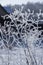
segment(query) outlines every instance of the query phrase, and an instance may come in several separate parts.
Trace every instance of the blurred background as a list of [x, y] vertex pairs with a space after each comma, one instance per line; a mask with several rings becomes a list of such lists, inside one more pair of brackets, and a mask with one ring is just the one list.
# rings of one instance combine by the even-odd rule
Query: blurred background
[[18, 9], [22, 7], [21, 6], [25, 7], [23, 8], [23, 12], [25, 9], [27, 12], [28, 7], [31, 11], [34, 10], [36, 11], [34, 12], [38, 12], [39, 9], [41, 9], [43, 13], [43, 0], [0, 0], [0, 4], [7, 10], [7, 12], [11, 13], [16, 9], [14, 8]]

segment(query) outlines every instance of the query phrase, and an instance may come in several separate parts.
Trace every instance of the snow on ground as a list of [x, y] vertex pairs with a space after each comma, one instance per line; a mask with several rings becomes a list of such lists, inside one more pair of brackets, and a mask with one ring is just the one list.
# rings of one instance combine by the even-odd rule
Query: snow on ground
[[[31, 65], [31, 59], [29, 53], [28, 53], [27, 48], [18, 48], [16, 47], [13, 50], [8, 50], [8, 49], [0, 49], [0, 65], [27, 65], [27, 59], [28, 59], [29, 62], [29, 65]], [[40, 48], [35, 48], [34, 54], [33, 54], [34, 55], [37, 62], [37, 65], [43, 65], [43, 49]], [[27, 55], [26, 56], [24, 50], [26, 50], [26, 53]], [[26, 58], [28, 58], [26, 59]]]
[[0, 65], [27, 65], [26, 62], [26, 60], [24, 50], [23, 48], [13, 48], [15, 49], [11, 51], [6, 49], [0, 50]]

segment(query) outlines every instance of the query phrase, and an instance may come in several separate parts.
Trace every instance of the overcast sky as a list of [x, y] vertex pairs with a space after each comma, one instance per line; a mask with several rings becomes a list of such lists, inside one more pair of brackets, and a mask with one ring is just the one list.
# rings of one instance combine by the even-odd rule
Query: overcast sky
[[4, 5], [3, 6], [11, 4], [11, 5], [18, 4], [26, 4], [28, 2], [34, 2], [32, 3], [39, 2], [43, 2], [43, 0], [0, 0], [0, 4]]

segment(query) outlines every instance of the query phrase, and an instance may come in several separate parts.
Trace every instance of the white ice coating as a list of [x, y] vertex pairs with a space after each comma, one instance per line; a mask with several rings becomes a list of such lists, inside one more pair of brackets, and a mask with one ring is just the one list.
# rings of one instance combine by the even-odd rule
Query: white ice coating
[[[30, 11], [30, 9], [28, 9], [28, 13], [25, 11], [24, 13], [22, 12], [23, 6], [21, 10], [19, 10], [15, 9], [14, 13], [13, 13], [9, 15], [6, 15], [2, 18], [7, 19], [11, 19], [9, 21], [5, 20], [4, 22], [4, 26], [1, 27], [0, 25], [0, 65], [43, 65], [43, 45], [42, 47], [43, 43], [42, 40], [43, 42], [43, 36], [41, 35], [43, 30], [38, 30], [38, 28], [42, 28], [38, 26], [39, 22], [39, 20], [42, 21], [43, 21], [43, 20], [40, 20], [40, 14], [43, 18], [43, 14], [42, 16], [43, 12], [42, 14], [40, 9], [39, 12], [39, 13], [34, 14], [34, 10], [32, 13]], [[35, 17], [36, 15], [37, 19], [35, 21]], [[31, 19], [30, 16], [30, 14], [31, 15]], [[39, 37], [40, 36], [42, 37]]]

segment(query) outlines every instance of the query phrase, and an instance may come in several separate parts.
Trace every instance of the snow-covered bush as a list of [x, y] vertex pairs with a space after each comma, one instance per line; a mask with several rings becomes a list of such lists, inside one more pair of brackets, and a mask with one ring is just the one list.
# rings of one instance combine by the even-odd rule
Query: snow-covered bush
[[[40, 48], [43, 47], [43, 36], [42, 35], [43, 30], [39, 30], [41, 27], [38, 26], [38, 24], [41, 23], [39, 21], [43, 21], [41, 18], [43, 17], [43, 13], [41, 13], [41, 11], [39, 11], [39, 13], [34, 13], [34, 11], [31, 13], [30, 9], [28, 9], [28, 12], [25, 11], [23, 14], [22, 10], [17, 10], [15, 9], [14, 13], [11, 14], [10, 15], [5, 15], [5, 16], [3, 16], [3, 18], [5, 21], [4, 21], [4, 26], [2, 26], [0, 25], [0, 48], [4, 49], [3, 48], [6, 49], [7, 48], [8, 49], [8, 52], [9, 52], [9, 50], [12, 50], [13, 49], [14, 50], [15, 47], [18, 47], [18, 48], [23, 48], [26, 57], [26, 63], [27, 63], [27, 65], [39, 65], [36, 59], [37, 57], [35, 56], [35, 52], [36, 51], [35, 48]], [[26, 48], [26, 49], [25, 49]], [[8, 53], [9, 54], [9, 53]], [[8, 62], [9, 62], [9, 61]]]
[[[8, 47], [16, 46], [14, 45], [19, 46], [24, 46], [22, 45], [27, 46], [28, 46], [26, 42], [26, 41], [28, 37], [28, 45], [30, 43], [34, 43], [34, 45], [37, 44], [35, 45], [40, 45], [40, 43], [36, 43], [40, 40], [39, 35], [40, 37], [42, 32], [38, 30], [39, 26], [38, 26], [40, 18], [40, 16], [43, 16], [42, 13], [43, 15], [43, 13], [39, 12], [39, 13], [34, 14], [34, 12], [31, 13], [29, 9], [28, 10], [29, 13], [26, 12], [26, 10], [23, 14], [22, 10], [17, 10], [15, 9], [14, 13], [10, 14], [11, 15], [6, 15], [3, 17], [5, 21], [4, 22], [4, 26], [1, 27], [0, 25], [0, 40], [4, 41], [1, 43], [5, 43], [3, 44]], [[1, 38], [2, 38], [2, 39], [1, 40]]]

